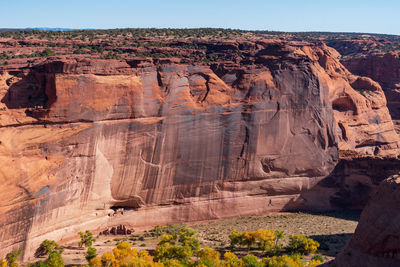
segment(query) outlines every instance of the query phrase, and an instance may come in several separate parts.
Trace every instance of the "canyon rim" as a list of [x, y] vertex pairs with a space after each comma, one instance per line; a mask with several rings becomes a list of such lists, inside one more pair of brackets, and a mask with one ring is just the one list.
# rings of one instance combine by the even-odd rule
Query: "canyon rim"
[[[0, 197], [0, 255], [15, 249], [23, 249], [24, 259], [29, 259], [44, 239], [67, 240], [85, 229], [100, 231], [116, 225], [125, 225], [133, 228], [165, 223], [204, 220], [242, 215], [257, 215], [280, 211], [303, 210], [318, 211], [348, 208], [362, 209], [379, 183], [399, 169], [399, 138], [387, 106], [385, 95], [380, 83], [361, 75], [374, 76], [358, 67], [357, 61], [345, 62], [352, 72], [339, 62], [339, 53], [322, 42], [257, 38], [246, 40], [237, 38], [230, 40], [165, 41], [166, 48], [142, 48], [141, 55], [126, 59], [105, 59], [66, 55], [17, 60], [0, 68], [0, 146], [2, 193]], [[194, 55], [213, 54], [212, 60], [199, 60]], [[146, 56], [145, 52], [163, 56]]]

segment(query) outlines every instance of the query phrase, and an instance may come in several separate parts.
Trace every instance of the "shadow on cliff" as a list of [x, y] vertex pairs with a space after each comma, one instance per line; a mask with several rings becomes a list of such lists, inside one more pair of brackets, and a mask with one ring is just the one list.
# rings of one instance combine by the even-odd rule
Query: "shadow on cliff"
[[[363, 158], [358, 159], [341, 159], [330, 174], [316, 184], [313, 188], [300, 192], [300, 197], [286, 204], [283, 210], [294, 211], [312, 212], [342, 210], [340, 211], [351, 210], [362, 210], [370, 198], [376, 191], [377, 187], [381, 181], [394, 174], [400, 172], [400, 159], [395, 159]], [[325, 199], [329, 205], [321, 206], [318, 199], [314, 195], [322, 196], [317, 192], [330, 192]], [[358, 220], [356, 215], [344, 212], [343, 214], [333, 212], [328, 214], [334, 217], [341, 216], [352, 218], [352, 220]]]
[[[297, 211], [355, 221], [359, 221], [361, 211], [375, 192], [381, 181], [394, 174], [400, 172], [400, 159], [395, 159], [363, 158], [365, 159], [341, 159], [330, 174], [310, 189], [300, 193], [300, 197], [284, 206], [289, 210]], [[338, 234], [315, 235], [310, 237], [320, 243], [320, 253], [325, 256], [336, 257], [341, 250], [352, 235], [352, 233], [342, 233]], [[332, 193], [326, 195], [328, 201], [323, 203], [330, 203], [325, 207], [321, 208], [312, 196], [319, 191]], [[340, 231], [340, 225], [338, 225], [338, 231]]]
[[6, 82], [9, 87], [7, 92], [1, 100], [7, 107], [9, 109], [26, 109], [26, 115], [37, 118], [42, 117], [56, 100], [55, 81], [54, 75], [50, 74], [42, 74], [37, 71], [31, 70], [28, 74], [17, 73], [13, 73], [15, 76], [7, 80]]
[[342, 248], [350, 238], [353, 235], [349, 233], [345, 233], [341, 234], [319, 235], [308, 236], [311, 238], [319, 242], [320, 243], [319, 252], [320, 253], [326, 256], [336, 257]]
[[323, 211], [315, 211], [317, 212], [309, 211], [303, 211], [303, 213], [313, 215], [319, 216], [323, 216], [341, 219], [350, 221], [354, 221], [358, 222], [359, 221], [362, 210], [360, 209], [355, 209], [353, 210], [349, 209], [345, 209], [343, 210]]
[[[30, 72], [27, 75], [15, 74], [18, 75], [11, 78], [6, 81], [9, 86], [8, 90], [4, 97], [0, 101], [7, 106], [8, 109], [29, 108], [32, 108], [36, 106], [44, 106], [47, 100], [47, 98], [41, 85], [39, 77]], [[16, 78], [19, 80], [15, 82]]]

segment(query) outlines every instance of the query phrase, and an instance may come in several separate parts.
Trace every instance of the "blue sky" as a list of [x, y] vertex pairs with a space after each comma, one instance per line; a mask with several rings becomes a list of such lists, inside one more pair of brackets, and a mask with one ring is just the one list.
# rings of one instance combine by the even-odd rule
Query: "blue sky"
[[229, 0], [119, 0], [0, 0], [0, 28], [41, 27], [88, 28], [160, 27], [165, 28], [212, 27], [288, 31], [334, 31], [400, 34], [400, 0], [394, 0], [329, 0], [273, 0]]

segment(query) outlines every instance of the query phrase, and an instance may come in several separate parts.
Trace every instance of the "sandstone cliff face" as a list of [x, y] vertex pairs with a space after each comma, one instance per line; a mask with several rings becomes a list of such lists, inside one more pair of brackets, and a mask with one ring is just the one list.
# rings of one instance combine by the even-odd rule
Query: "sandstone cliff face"
[[400, 175], [397, 174], [383, 181], [379, 187], [377, 192], [372, 198], [361, 214], [359, 223], [354, 234], [335, 260], [331, 265], [338, 266], [400, 266], [400, 245], [399, 241], [400, 235], [400, 230], [398, 220], [400, 209], [399, 211]]
[[[358, 175], [337, 176], [340, 157], [361, 160], [366, 157], [393, 158], [394, 165], [398, 166], [399, 140], [392, 123], [381, 87], [370, 79], [351, 75], [334, 57], [327, 46], [295, 43], [260, 42], [251, 46], [258, 51], [246, 63], [222, 62], [211, 64], [175, 64], [168, 60], [154, 62], [148, 59], [122, 61], [112, 60], [96, 60], [52, 59], [27, 69], [3, 69], [0, 77], [0, 154], [3, 164], [0, 174], [2, 193], [0, 197], [0, 252], [4, 253], [13, 248], [22, 247], [27, 259], [44, 239], [62, 240], [86, 229], [104, 229], [110, 226], [122, 224], [134, 227], [167, 222], [198, 220], [300, 208], [316, 210], [338, 208], [344, 197], [366, 184], [368, 190], [359, 195], [364, 198], [373, 192], [374, 181], [365, 170]], [[348, 206], [357, 207], [363, 204], [349, 201]], [[125, 209], [123, 215], [115, 212], [120, 206]]]
[[388, 102], [387, 105], [391, 115], [397, 126], [397, 131], [400, 132], [400, 61], [399, 52], [392, 52], [384, 54], [375, 54], [362, 57], [349, 58], [342, 63], [353, 73], [358, 75], [367, 76], [378, 82], [383, 87]]

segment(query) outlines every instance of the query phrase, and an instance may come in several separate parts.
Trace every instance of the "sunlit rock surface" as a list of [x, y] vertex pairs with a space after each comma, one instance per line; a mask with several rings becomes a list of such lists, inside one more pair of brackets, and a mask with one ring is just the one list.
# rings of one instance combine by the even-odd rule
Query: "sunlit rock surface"
[[[325, 46], [293, 42], [261, 41], [244, 43], [253, 52], [246, 62], [236, 63], [232, 62], [175, 64], [173, 60], [138, 59], [125, 61], [109, 60], [77, 60], [66, 58], [53, 58], [25, 69], [2, 68], [0, 76], [0, 157], [2, 161], [0, 205], [0, 252], [4, 254], [14, 248], [23, 248], [25, 258], [29, 258], [44, 239], [64, 240], [83, 230], [103, 230], [114, 225], [141, 226], [180, 221], [202, 220], [240, 215], [263, 214], [273, 211], [298, 209], [319, 210], [362, 207], [379, 182], [374, 173], [385, 175], [398, 167], [399, 138], [394, 130], [381, 86], [370, 79], [352, 75], [336, 60], [335, 51]], [[238, 51], [234, 46], [218, 43], [217, 48]]]
[[367, 55], [367, 56], [349, 58], [349, 59], [342, 61], [348, 69], [355, 74], [369, 77], [378, 82], [384, 90], [387, 100], [387, 105], [395, 125], [397, 132], [400, 133], [400, 56], [398, 51], [394, 52]]

